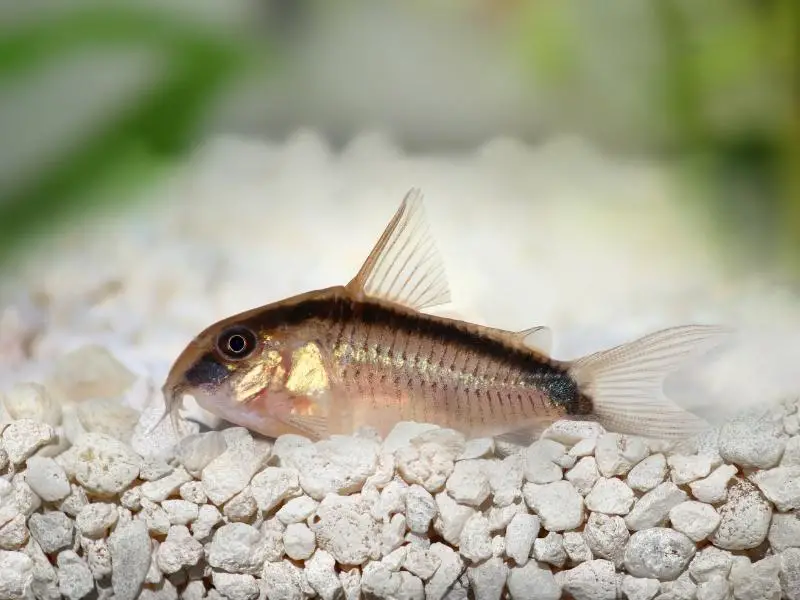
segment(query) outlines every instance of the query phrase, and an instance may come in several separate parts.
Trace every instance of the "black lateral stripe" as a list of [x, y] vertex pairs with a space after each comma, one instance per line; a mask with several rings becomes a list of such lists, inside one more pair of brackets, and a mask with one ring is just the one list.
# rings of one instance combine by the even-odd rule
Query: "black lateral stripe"
[[455, 344], [495, 361], [506, 369], [516, 369], [525, 374], [523, 378], [526, 382], [546, 391], [553, 402], [566, 409], [568, 414], [588, 414], [592, 408], [591, 400], [581, 393], [576, 383], [564, 369], [543, 357], [469, 330], [454, 323], [424, 314], [392, 309], [377, 303], [365, 302], [354, 302], [346, 298], [333, 297], [311, 299], [296, 303], [280, 305], [251, 318], [252, 326], [270, 329], [282, 326], [296, 326], [312, 320], [332, 319], [369, 326], [383, 326], [416, 333], [421, 336], [433, 338], [445, 344]]

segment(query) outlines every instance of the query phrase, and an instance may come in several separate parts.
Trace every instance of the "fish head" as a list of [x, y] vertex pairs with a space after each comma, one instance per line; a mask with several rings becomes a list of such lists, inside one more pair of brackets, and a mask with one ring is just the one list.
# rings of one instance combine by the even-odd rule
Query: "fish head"
[[265, 331], [256, 320], [245, 317], [230, 317], [205, 329], [190, 342], [174, 362], [163, 387], [166, 406], [165, 417], [168, 413], [176, 424], [184, 395], [190, 395], [204, 409], [233, 423], [244, 426], [268, 435], [273, 435], [275, 424], [270, 417], [270, 406], [285, 403], [286, 368], [280, 331]]

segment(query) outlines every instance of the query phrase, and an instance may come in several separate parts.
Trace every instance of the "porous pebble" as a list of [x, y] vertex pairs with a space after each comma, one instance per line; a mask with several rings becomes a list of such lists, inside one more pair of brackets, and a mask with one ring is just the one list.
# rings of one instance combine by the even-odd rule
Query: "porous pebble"
[[[614, 434], [589, 424], [552, 426], [543, 438], [510, 454], [488, 437], [469, 440], [454, 430], [405, 423], [384, 442], [368, 431], [314, 442], [292, 434], [270, 442], [240, 427], [189, 435], [170, 455], [142, 456], [110, 430], [80, 432], [73, 446], [51, 456], [36, 454], [49, 440], [49, 430], [33, 421], [17, 421], [4, 477], [0, 477], [0, 567], [11, 569], [0, 583], [0, 598], [78, 598], [227, 598], [231, 600], [270, 598], [334, 600], [363, 597], [411, 600], [479, 597], [490, 599], [613, 598], [679, 600], [779, 597], [799, 581], [800, 530], [799, 467], [787, 453], [754, 466], [746, 448], [729, 445], [725, 455], [737, 457], [734, 465], [715, 455], [712, 435], [679, 451], [634, 436]], [[754, 427], [756, 440], [786, 437], [762, 419]], [[730, 436], [732, 430], [721, 427], [719, 437]]]

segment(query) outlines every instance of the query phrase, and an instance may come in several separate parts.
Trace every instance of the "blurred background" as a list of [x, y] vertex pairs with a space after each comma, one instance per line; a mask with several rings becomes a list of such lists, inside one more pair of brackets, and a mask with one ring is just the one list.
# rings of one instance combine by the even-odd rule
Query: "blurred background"
[[[466, 314], [515, 329], [546, 322], [590, 330], [617, 319], [606, 343], [656, 324], [654, 301], [674, 311], [662, 321], [702, 317], [706, 306], [726, 306], [732, 319], [755, 312], [742, 290], [764, 285], [787, 306], [796, 306], [800, 284], [800, 86], [798, 82], [798, 9], [796, 0], [667, 0], [582, 3], [547, 0], [338, 0], [120, 0], [99, 2], [28, 0], [0, 3], [0, 281], [7, 308], [0, 330], [20, 348], [5, 364], [10, 370], [34, 356], [43, 361], [68, 345], [62, 338], [30, 333], [42, 312], [52, 324], [61, 309], [73, 337], [84, 338], [100, 318], [113, 339], [130, 334], [140, 348], [143, 330], [173, 318], [174, 339], [151, 344], [156, 380], [195, 328], [212, 319], [312, 287], [332, 285], [355, 270], [408, 187], [422, 184], [461, 298], [475, 298]], [[168, 289], [185, 269], [205, 272], [204, 284], [181, 282], [190, 297], [219, 299], [204, 310], [182, 300], [168, 310]], [[596, 348], [601, 338], [581, 343], [575, 332], [574, 352]], [[138, 221], [123, 216], [119, 230], [108, 221], [135, 209]], [[144, 280], [151, 294], [122, 291]], [[691, 309], [675, 309], [675, 302], [699, 298]], [[353, 242], [342, 250], [324, 232]], [[492, 271], [511, 259], [526, 267]], [[507, 323], [511, 305], [520, 318]], [[637, 324], [616, 326], [628, 316]]]

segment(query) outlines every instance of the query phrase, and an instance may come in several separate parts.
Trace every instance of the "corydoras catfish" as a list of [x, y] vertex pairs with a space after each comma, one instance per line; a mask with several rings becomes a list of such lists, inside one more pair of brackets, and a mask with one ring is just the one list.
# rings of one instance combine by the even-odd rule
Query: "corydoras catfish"
[[450, 292], [442, 262], [426, 223], [421, 193], [413, 189], [407, 195], [354, 278], [348, 284], [305, 293], [226, 318], [203, 330], [177, 358], [163, 387], [167, 413], [176, 423], [184, 394], [192, 395], [201, 407], [226, 420], [272, 438], [291, 432], [315, 439], [348, 433], [366, 425], [385, 435], [399, 421], [417, 421], [453, 428], [469, 436], [488, 436], [526, 444], [557, 419], [595, 420], [611, 431], [664, 439], [689, 437], [707, 427], [705, 422], [663, 395], [663, 379], [690, 358], [717, 345], [730, 330], [716, 325], [687, 325], [661, 330], [631, 342], [570, 361], [549, 357], [550, 329], [540, 326], [518, 331], [507, 331], [422, 312], [450, 301]]

